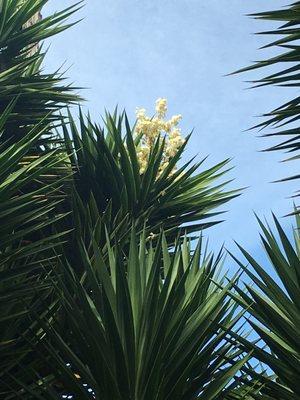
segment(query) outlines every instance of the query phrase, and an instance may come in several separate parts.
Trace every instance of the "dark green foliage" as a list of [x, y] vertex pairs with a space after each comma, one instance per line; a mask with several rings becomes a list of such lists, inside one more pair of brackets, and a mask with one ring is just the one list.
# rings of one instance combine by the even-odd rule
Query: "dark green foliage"
[[[300, 49], [298, 41], [300, 37], [300, 2], [298, 1], [279, 10], [252, 14], [251, 16], [258, 19], [269, 21], [278, 21], [282, 24], [276, 29], [270, 30], [258, 33], [268, 36], [275, 36], [279, 37], [262, 48], [269, 48], [279, 50], [279, 54], [273, 57], [257, 62], [253, 65], [237, 72], [242, 72], [270, 67], [278, 67], [279, 70], [253, 81], [253, 84], [258, 87], [263, 86], [270, 85], [299, 88], [300, 76]], [[272, 146], [267, 149], [269, 151], [282, 150], [291, 154], [288, 160], [296, 160], [299, 158], [300, 144], [300, 129], [299, 125], [300, 111], [300, 97], [296, 96], [288, 102], [265, 114], [264, 113], [265, 121], [255, 127], [262, 128], [270, 127], [275, 128], [275, 132], [267, 133], [263, 136], [274, 137], [280, 136], [282, 140], [279, 144]], [[300, 175], [296, 174], [295, 176], [291, 176], [285, 179], [298, 179]]]
[[[16, 143], [5, 148], [0, 148], [0, 296], [0, 397], [5, 399], [5, 392], [11, 392], [20, 371], [19, 365], [26, 359], [31, 352], [22, 336], [27, 332], [36, 332], [39, 328], [36, 322], [32, 321], [32, 313], [45, 313], [44, 302], [51, 293], [51, 288], [48, 282], [43, 279], [52, 271], [53, 261], [57, 255], [55, 249], [65, 240], [63, 232], [57, 234], [54, 230], [54, 224], [64, 216], [55, 212], [57, 205], [61, 202], [60, 185], [60, 176], [47, 182], [47, 174], [53, 175], [53, 171], [61, 165], [61, 158], [55, 150], [32, 160], [32, 156], [26, 158], [32, 147], [37, 143], [43, 132], [38, 124], [32, 131]], [[10, 116], [9, 111], [1, 117], [1, 125], [5, 123]]]
[[[72, 93], [73, 89], [71, 86], [64, 84], [64, 78], [60, 72], [48, 74], [41, 70], [41, 64], [45, 55], [40, 51], [31, 54], [29, 50], [37, 43], [64, 30], [73, 24], [63, 24], [66, 18], [73, 14], [77, 10], [74, 6], [56, 14], [45, 18], [33, 25], [23, 29], [25, 23], [40, 10], [47, 0], [32, 0], [28, 1], [18, 0], [1, 0], [0, 5], [0, 89], [1, 93], [0, 104], [1, 114], [12, 101], [16, 101], [13, 112], [3, 128], [1, 141], [21, 139], [35, 124], [42, 122], [46, 126], [51, 122], [60, 122], [60, 117], [57, 111], [68, 104], [77, 102], [79, 97]], [[44, 133], [45, 136], [52, 135], [49, 131]], [[41, 142], [45, 143], [44, 137]]]
[[[234, 335], [247, 352], [252, 351], [254, 356], [264, 364], [265, 372], [273, 370], [275, 375], [269, 377], [255, 369], [248, 370], [251, 376], [260, 380], [263, 385], [259, 398], [268, 399], [292, 400], [300, 398], [300, 387], [299, 383], [300, 369], [300, 286], [299, 217], [295, 231], [295, 245], [293, 245], [276, 218], [274, 218], [280, 241], [276, 239], [270, 228], [259, 221], [263, 231], [262, 242], [275, 273], [275, 278], [268, 274], [266, 266], [260, 265], [251, 255], [241, 248], [246, 259], [253, 269], [254, 273], [238, 261], [239, 265], [244, 269], [253, 284], [246, 284], [247, 293], [236, 287], [240, 297], [236, 298], [250, 315], [248, 322], [256, 332], [259, 339], [253, 342]], [[259, 33], [268, 36], [278, 36], [275, 40], [263, 47], [279, 50], [279, 54], [271, 58], [260, 61], [237, 72], [243, 72], [270, 67], [278, 70], [252, 82], [257, 87], [269, 85], [298, 88], [300, 80], [300, 48], [298, 43], [300, 36], [300, 2], [297, 1], [278, 10], [253, 14], [253, 18], [280, 23], [279, 28]], [[295, 98], [264, 115], [265, 121], [256, 126], [260, 128], [272, 127], [276, 130], [263, 136], [283, 138], [280, 143], [267, 149], [271, 151], [280, 150], [290, 153], [288, 160], [298, 160], [300, 152], [300, 129], [299, 125], [300, 111], [300, 99], [297, 95]], [[298, 179], [300, 175], [296, 174], [283, 180]], [[296, 207], [294, 211], [296, 215], [299, 211]]]
[[[35, 313], [45, 315], [48, 311], [44, 303], [47, 298], [49, 308], [52, 303], [52, 287], [44, 279], [52, 272], [61, 245], [66, 239], [64, 230], [57, 231], [54, 226], [65, 216], [60, 210], [64, 194], [61, 187], [67, 183], [70, 172], [59, 147], [59, 143], [50, 132], [54, 123], [62, 120], [58, 112], [69, 103], [79, 100], [77, 96], [71, 93], [72, 88], [63, 84], [61, 74], [45, 74], [41, 72], [40, 65], [44, 56], [38, 52], [33, 55], [29, 55], [30, 48], [40, 40], [56, 34], [67, 27], [63, 22], [75, 9], [70, 9], [45, 19], [30, 27], [23, 29], [24, 25], [46, 2], [39, 0], [2, 0], [0, 6], [0, 171], [0, 399], [5, 398], [8, 392], [13, 399], [17, 381], [21, 374], [25, 382], [30, 382], [31, 370], [27, 368], [28, 362], [35, 364], [32, 353], [23, 335], [32, 332], [32, 339], [39, 328], [31, 316]], [[25, 377], [22, 370], [26, 370]]]
[[158, 139], [152, 151], [146, 171], [140, 175], [136, 146], [137, 140], [125, 114], [118, 116], [116, 112], [114, 115], [106, 114], [104, 130], [80, 114], [79, 129], [69, 114], [70, 126], [64, 125], [64, 132], [68, 153], [73, 155], [70, 159], [74, 173], [74, 184], [77, 194], [75, 201], [77, 209], [84, 211], [84, 221], [80, 221], [79, 229], [81, 233], [85, 230], [84, 224], [87, 222], [85, 212], [87, 206], [91, 213], [98, 211], [100, 217], [105, 223], [109, 232], [114, 232], [119, 241], [128, 234], [128, 228], [133, 222], [138, 230], [142, 229], [145, 223], [153, 234], [157, 235], [163, 226], [168, 242], [173, 243], [179, 233], [181, 236], [205, 229], [218, 222], [210, 219], [219, 214], [215, 209], [238, 195], [239, 191], [227, 191], [223, 189], [228, 182], [216, 185], [215, 181], [223, 176], [227, 172], [224, 168], [228, 162], [228, 159], [209, 169], [198, 172], [201, 163], [195, 163], [191, 160], [182, 166], [173, 175], [174, 166], [179, 162], [187, 142], [180, 149], [161, 175], [158, 170], [161, 163], [163, 150], [163, 143]]
[[251, 342], [241, 338], [237, 338], [246, 351], [252, 351], [254, 356], [264, 364], [273, 370], [276, 375], [276, 379], [261, 379], [264, 385], [263, 392], [271, 398], [281, 400], [293, 399], [295, 400], [300, 398], [299, 378], [300, 374], [300, 238], [299, 234], [300, 220], [297, 216], [297, 225], [294, 236], [295, 246], [290, 241], [276, 218], [274, 218], [280, 241], [277, 240], [271, 229], [259, 221], [263, 234], [261, 238], [265, 251], [269, 258], [275, 273], [277, 277], [272, 278], [266, 271], [266, 267], [261, 265], [247, 252], [242, 248], [240, 248], [246, 259], [253, 269], [254, 273], [238, 261], [240, 265], [255, 285], [246, 284], [247, 292], [243, 291], [238, 287], [235, 287], [239, 295], [237, 299], [250, 315], [248, 322], [267, 346], [263, 348], [259, 342]]
[[[218, 279], [220, 264], [220, 255], [215, 259], [203, 249], [201, 240], [192, 256], [187, 239], [182, 245], [176, 244], [173, 252], [169, 253], [165, 236], [161, 235], [154, 249], [145, 232], [136, 240], [136, 232], [132, 229], [129, 254], [125, 254], [119, 245], [107, 242], [107, 257], [95, 241], [90, 256], [82, 243], [78, 243], [85, 274], [80, 280], [65, 263], [61, 268], [66, 272], [58, 282], [56, 290], [66, 316], [67, 332], [59, 330], [59, 326], [51, 326], [46, 322], [41, 322], [40, 347], [47, 356], [47, 362], [57, 388], [52, 387], [57, 396], [64, 393], [73, 393], [75, 398], [86, 399], [92, 398], [86, 388], [91, 387], [95, 393], [96, 398], [107, 399], [195, 399], [199, 398], [207, 400], [216, 399], [245, 361], [225, 339], [228, 330], [232, 328], [239, 317], [233, 318], [235, 308], [226, 294], [231, 283], [221, 288], [224, 278]], [[40, 382], [33, 390], [42, 393], [45, 388]]]
[[[140, 174], [136, 145], [138, 140], [124, 113], [106, 114], [103, 129], [80, 113], [78, 127], [70, 112], [66, 117], [62, 109], [79, 100], [60, 73], [44, 74], [41, 69], [43, 53], [30, 51], [42, 40], [71, 26], [63, 21], [77, 9], [72, 7], [25, 28], [26, 22], [45, 4], [47, 0], [0, 0], [0, 298], [0, 398], [4, 400], [25, 399], [61, 399], [63, 395], [73, 394], [75, 399], [152, 400], [215, 400], [298, 399], [299, 395], [297, 377], [299, 373], [299, 235], [296, 231], [296, 250], [292, 246], [276, 220], [282, 244], [277, 243], [271, 231], [263, 226], [265, 248], [282, 282], [283, 289], [242, 249], [257, 274], [244, 267], [255, 286], [247, 286], [247, 291], [241, 290], [236, 277], [229, 279], [222, 269], [222, 252], [216, 256], [208, 252], [201, 238], [195, 249], [190, 245], [195, 233], [216, 224], [217, 208], [240, 193], [225, 190], [226, 182], [216, 183], [226, 172], [227, 160], [209, 169], [199, 171], [201, 164], [191, 160], [181, 167], [180, 161], [185, 143], [160, 176], [159, 170], [163, 151], [163, 138], [158, 138], [152, 149], [146, 170]], [[265, 348], [250, 340], [247, 326], [241, 325], [241, 316], [251, 314], [250, 324], [264, 343]], [[173, 173], [176, 163], [180, 168]]]
[[[92, 398], [83, 385], [83, 378], [102, 398], [154, 398], [176, 398], [194, 399], [200, 392], [205, 399], [213, 399], [220, 395], [244, 362], [239, 352], [225, 340], [227, 332], [236, 322], [235, 309], [227, 295], [227, 286], [215, 275], [220, 259], [207, 254], [201, 255], [201, 243], [192, 256], [186, 235], [211, 226], [215, 221], [195, 223], [199, 220], [217, 215], [212, 210], [238, 194], [223, 191], [224, 184], [214, 187], [214, 181], [223, 175], [226, 161], [208, 170], [195, 174], [199, 164], [188, 163], [172, 176], [171, 170], [181, 157], [184, 145], [162, 176], [158, 177], [162, 148], [159, 140], [153, 149], [146, 172], [140, 176], [132, 131], [126, 118], [107, 115], [105, 132], [81, 116], [79, 134], [72, 117], [61, 118], [60, 109], [78, 100], [59, 74], [45, 74], [41, 72], [42, 53], [30, 51], [37, 42], [61, 31], [70, 25], [61, 24], [74, 11], [72, 7], [25, 28], [25, 24], [46, 2], [41, 0], [16, 1], [8, 0], [0, 3], [1, 48], [0, 53], [0, 111], [1, 115], [0, 182], [0, 300], [0, 397], [4, 399], [59, 399], [64, 391], [73, 392], [78, 399]], [[56, 133], [62, 125], [65, 141]], [[175, 251], [169, 250], [176, 238]], [[137, 244], [138, 235], [142, 233], [141, 244]]]

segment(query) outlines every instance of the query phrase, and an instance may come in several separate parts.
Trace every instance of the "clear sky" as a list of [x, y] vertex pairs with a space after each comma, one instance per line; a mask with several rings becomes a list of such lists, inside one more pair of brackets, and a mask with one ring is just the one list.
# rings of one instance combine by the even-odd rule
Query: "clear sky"
[[[194, 133], [185, 156], [186, 160], [196, 154], [199, 160], [208, 155], [207, 167], [228, 157], [233, 157], [232, 165], [236, 168], [228, 175], [235, 180], [230, 187], [249, 187], [241, 197], [224, 206], [226, 222], [208, 231], [213, 249], [225, 242], [228, 248], [233, 248], [233, 238], [259, 256], [258, 228], [252, 211], [269, 218], [271, 209], [280, 217], [291, 210], [292, 202], [288, 197], [297, 189], [297, 182], [274, 184], [269, 182], [296, 172], [296, 166], [290, 163], [280, 164], [283, 154], [258, 152], [272, 142], [257, 137], [259, 132], [242, 132], [260, 121], [256, 116], [279, 105], [291, 96], [290, 90], [270, 87], [256, 90], [244, 90], [249, 86], [243, 81], [259, 76], [258, 73], [225, 77], [229, 73], [269, 54], [256, 49], [266, 42], [266, 38], [252, 34], [257, 31], [271, 28], [268, 23], [247, 18], [245, 14], [283, 6], [287, 2], [279, 0], [157, 0], [87, 0], [85, 6], [77, 15], [85, 19], [77, 26], [53, 39], [47, 60], [47, 68], [55, 69], [65, 62], [70, 67], [67, 74], [76, 85], [88, 88], [83, 94], [87, 100], [86, 105], [90, 110], [94, 119], [99, 120], [104, 108], [112, 109], [118, 104], [121, 109], [125, 107], [133, 122], [135, 107], [140, 106], [152, 112], [155, 100], [159, 97], [168, 98], [170, 114], [183, 114], [182, 130], [187, 133], [194, 128]], [[74, 3], [69, 0], [50, 0], [44, 11], [44, 15]], [[291, 225], [291, 219], [281, 219], [284, 225]]]

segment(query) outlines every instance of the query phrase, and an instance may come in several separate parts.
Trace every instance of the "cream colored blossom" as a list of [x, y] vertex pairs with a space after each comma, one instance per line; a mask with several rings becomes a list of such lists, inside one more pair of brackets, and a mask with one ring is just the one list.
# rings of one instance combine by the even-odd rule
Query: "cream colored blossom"
[[143, 108], [137, 108], [136, 111], [136, 118], [139, 120], [141, 120], [145, 118], [146, 110]]
[[[183, 144], [185, 140], [182, 136], [181, 131], [178, 127], [178, 125], [183, 116], [179, 115], [174, 115], [168, 120], [166, 119], [167, 107], [167, 100], [163, 98], [159, 98], [156, 102], [155, 108], [156, 112], [153, 117], [147, 117], [145, 108], [136, 108], [136, 117], [137, 119], [135, 133], [142, 136], [137, 149], [137, 155], [140, 167], [140, 173], [143, 174], [147, 168], [150, 151], [158, 137], [165, 137], [165, 146], [161, 164], [159, 170], [159, 176], [167, 167], [171, 159], [175, 156], [179, 149]], [[173, 174], [176, 170], [176, 166], [171, 172]]]
[[164, 118], [167, 112], [167, 100], [164, 98], [160, 98], [156, 100], [156, 112], [158, 116]]
[[171, 118], [171, 120], [170, 120], [172, 125], [177, 126], [180, 121], [181, 121], [182, 117], [182, 115], [178, 114], [180, 115], [176, 115]]

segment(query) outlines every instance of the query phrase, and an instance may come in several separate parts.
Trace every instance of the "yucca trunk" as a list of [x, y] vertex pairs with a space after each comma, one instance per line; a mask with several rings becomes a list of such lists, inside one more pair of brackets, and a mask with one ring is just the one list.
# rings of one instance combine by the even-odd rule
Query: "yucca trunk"
[[[40, 11], [35, 14], [23, 25], [23, 29], [25, 29], [33, 25], [42, 19], [42, 15]], [[39, 43], [36, 43], [35, 45], [31, 47], [28, 53], [29, 56], [31, 56], [35, 54], [38, 50], [39, 46]]]

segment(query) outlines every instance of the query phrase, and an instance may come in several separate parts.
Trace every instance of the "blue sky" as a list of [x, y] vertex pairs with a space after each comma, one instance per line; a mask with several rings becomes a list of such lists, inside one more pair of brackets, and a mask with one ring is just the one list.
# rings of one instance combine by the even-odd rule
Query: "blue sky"
[[[152, 112], [155, 100], [159, 97], [168, 98], [170, 115], [183, 114], [182, 128], [183, 132], [195, 131], [184, 159], [196, 154], [199, 160], [208, 155], [207, 167], [231, 156], [233, 169], [228, 177], [235, 178], [231, 188], [249, 187], [241, 197], [226, 205], [225, 222], [207, 232], [213, 249], [224, 243], [232, 249], [234, 239], [259, 256], [258, 228], [252, 211], [269, 218], [271, 209], [280, 217], [291, 210], [292, 202], [288, 197], [297, 189], [297, 183], [282, 184], [270, 184], [274, 180], [296, 172], [296, 166], [290, 163], [280, 164], [283, 154], [258, 152], [271, 143], [258, 137], [258, 132], [243, 132], [260, 120], [256, 116], [270, 110], [290, 97], [290, 90], [270, 87], [256, 90], [245, 90], [249, 86], [244, 81], [248, 79], [258, 77], [259, 73], [226, 77], [224, 75], [271, 53], [256, 50], [267, 40], [252, 33], [270, 27], [270, 24], [245, 17], [247, 13], [283, 6], [286, 2], [279, 0], [211, 0], [207, 1], [201, 0], [87, 0], [83, 9], [77, 15], [85, 19], [70, 30], [52, 39], [47, 61], [47, 69], [55, 69], [65, 62], [70, 67], [67, 74], [76, 85], [89, 88], [82, 93], [87, 100], [86, 106], [91, 111], [93, 118], [99, 121], [104, 108], [112, 109], [118, 104], [121, 109], [125, 107], [133, 122], [135, 107], [140, 106]], [[44, 11], [44, 15], [74, 3], [68, 0], [50, 0]], [[282, 219], [282, 223], [287, 226], [291, 225], [291, 219]]]

